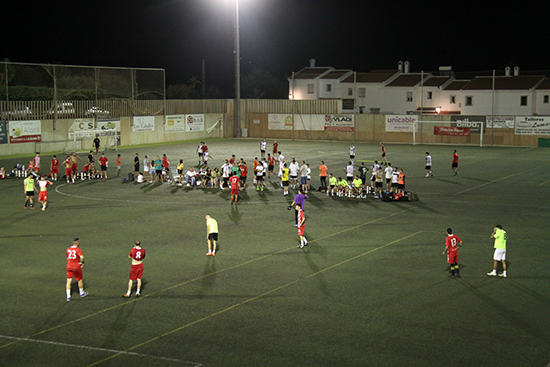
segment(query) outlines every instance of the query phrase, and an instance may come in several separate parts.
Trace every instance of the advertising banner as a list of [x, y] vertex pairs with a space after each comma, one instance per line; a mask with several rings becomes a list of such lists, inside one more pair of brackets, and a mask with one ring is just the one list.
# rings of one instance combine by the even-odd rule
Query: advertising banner
[[269, 114], [268, 117], [268, 129], [271, 130], [292, 130], [293, 125], [292, 116], [293, 115], [285, 114]]
[[75, 131], [92, 130], [95, 128], [94, 125], [94, 119], [90, 119], [81, 118], [77, 119], [74, 119], [73, 122], [69, 128], [69, 132], [71, 131]]
[[7, 123], [3, 121], [0, 121], [0, 144], [7, 144], [8, 142], [8, 136], [7, 127]]
[[120, 135], [120, 118], [114, 118], [107, 117], [103, 118], [98, 118], [97, 121], [97, 129], [105, 130], [109, 129], [115, 129]]
[[165, 132], [168, 133], [175, 133], [184, 132], [186, 131], [185, 127], [186, 117], [185, 115], [167, 115], [165, 119]]
[[491, 128], [504, 128], [513, 129], [515, 124], [515, 117], [513, 116], [487, 116], [487, 121], [486, 125], [488, 129]]
[[452, 120], [451, 126], [455, 127], [470, 128], [470, 132], [478, 134], [481, 132], [482, 124], [485, 124], [486, 120], [486, 116], [476, 116], [460, 115], [451, 116], [451, 122]]
[[29, 121], [10, 121], [9, 123], [10, 143], [41, 142], [41, 120], [31, 120]]
[[413, 132], [414, 125], [418, 120], [417, 116], [405, 115], [386, 115], [385, 132]]
[[137, 117], [133, 117], [133, 131], [136, 132], [151, 132], [155, 130], [155, 117], [153, 116], [139, 116]]
[[469, 128], [453, 127], [454, 126], [449, 127], [445, 126], [434, 126], [434, 135], [438, 135], [457, 136], [470, 136], [471, 129]]
[[205, 115], [202, 114], [198, 115], [186, 115], [186, 122], [185, 129], [186, 127], [186, 132], [199, 131], [204, 131], [204, 116]]
[[333, 131], [350, 132], [354, 131], [354, 115], [325, 115], [324, 131]]
[[515, 135], [550, 135], [550, 117], [546, 116], [542, 117], [537, 117], [517, 116], [515, 119]]

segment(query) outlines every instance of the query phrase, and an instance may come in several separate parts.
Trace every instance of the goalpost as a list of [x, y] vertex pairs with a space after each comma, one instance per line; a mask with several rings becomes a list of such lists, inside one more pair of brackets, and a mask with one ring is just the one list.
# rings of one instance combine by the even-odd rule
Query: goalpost
[[[449, 129], [448, 134], [443, 135], [436, 135], [441, 137], [448, 136], [446, 137], [455, 136], [461, 136], [460, 132], [451, 130], [456, 128], [451, 126], [451, 123], [460, 123], [453, 121], [415, 121], [412, 126], [413, 138], [413, 145], [421, 144], [425, 143], [424, 142], [423, 136], [435, 136], [434, 127], [436, 126]], [[469, 129], [476, 128], [477, 130], [477, 125], [479, 125], [479, 133], [475, 132], [474, 133], [470, 132], [470, 136], [474, 136], [475, 134], [479, 134], [479, 146], [483, 148], [483, 137], [485, 130], [484, 123], [481, 121], [468, 121], [468, 124], [473, 126]], [[424, 125], [427, 125], [429, 131], [425, 131]]]
[[107, 129], [103, 130], [89, 130], [73, 131], [69, 131], [69, 138], [64, 149], [64, 153], [77, 152], [79, 144], [76, 142], [80, 140], [80, 150], [85, 148], [81, 146], [83, 139], [93, 139], [96, 137], [103, 138], [102, 145], [105, 150], [117, 150], [118, 146], [118, 138], [116, 129]]

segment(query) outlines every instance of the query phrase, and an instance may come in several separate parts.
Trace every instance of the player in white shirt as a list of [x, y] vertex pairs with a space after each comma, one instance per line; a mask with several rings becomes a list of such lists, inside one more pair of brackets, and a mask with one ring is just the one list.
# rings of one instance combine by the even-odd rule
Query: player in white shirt
[[263, 160], [265, 158], [266, 148], [267, 143], [266, 142], [264, 138], [260, 144], [261, 159]]
[[426, 151], [425, 163], [426, 175], [426, 177], [433, 177], [432, 170], [431, 172], [432, 162], [432, 158], [428, 151], [427, 153]]
[[299, 167], [298, 163], [296, 162], [294, 158], [293, 157], [292, 161], [289, 166], [290, 174], [290, 187], [292, 188], [296, 188], [297, 183], [297, 179], [298, 175]]
[[378, 160], [377, 162], [376, 160], [371, 168], [372, 175], [371, 176], [371, 186], [374, 190], [375, 184], [375, 175], [378, 170], [380, 170], [381, 166], [378, 164]]
[[355, 164], [354, 163], [356, 152], [356, 148], [353, 143], [352, 143], [349, 148], [349, 153], [351, 164]]
[[386, 186], [387, 191], [390, 191], [391, 181], [393, 173], [393, 169], [390, 162], [389, 163], [388, 161], [387, 166], [384, 170], [385, 174], [385, 178]]
[[232, 166], [227, 159], [226, 159], [224, 164], [221, 166], [222, 174], [222, 179], [223, 181], [221, 186], [220, 187], [222, 191], [225, 187], [228, 187], [228, 181], [231, 174], [231, 170]]
[[261, 190], [262, 192], [264, 189], [264, 178], [266, 167], [262, 164], [264, 163], [261, 163], [256, 166], [256, 179], [257, 185], [256, 190], [259, 191]]
[[351, 183], [353, 181], [354, 177], [355, 168], [352, 162], [350, 161], [348, 165], [346, 166], [344, 170], [346, 173], [346, 179], [348, 183]]
[[281, 152], [279, 152], [278, 160], [279, 168], [278, 173], [278, 177], [281, 177], [283, 172], [282, 171], [284, 167], [285, 159], [284, 154], [283, 156]]
[[399, 171], [396, 167], [393, 171], [392, 175], [391, 184], [391, 190], [393, 193], [397, 193], [398, 189], [398, 185]]

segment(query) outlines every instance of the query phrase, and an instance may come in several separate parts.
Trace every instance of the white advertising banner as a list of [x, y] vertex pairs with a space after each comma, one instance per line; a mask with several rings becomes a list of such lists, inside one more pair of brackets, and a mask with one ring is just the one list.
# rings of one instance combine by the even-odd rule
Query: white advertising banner
[[386, 115], [385, 130], [387, 132], [413, 132], [414, 127], [418, 120], [417, 116], [405, 115]]
[[94, 128], [94, 119], [78, 118], [80, 119], [74, 119], [73, 122], [69, 128], [69, 132], [74, 131], [93, 130]]
[[155, 130], [155, 117], [153, 116], [139, 116], [137, 117], [133, 117], [133, 131], [136, 132], [151, 132]]
[[[324, 131], [333, 131], [350, 132], [354, 130], [354, 115], [350, 114], [337, 114], [333, 115], [324, 115]], [[315, 116], [320, 116], [318, 115], [312, 115]]]
[[268, 129], [271, 130], [292, 130], [293, 126], [292, 115], [288, 114], [269, 114], [268, 117]]
[[492, 128], [505, 128], [512, 129], [514, 128], [515, 118], [514, 116], [487, 116], [486, 120], [487, 128], [487, 129]]
[[543, 117], [534, 117], [520, 116], [516, 116], [515, 121], [515, 135], [550, 135], [550, 117], [545, 116]]
[[168, 133], [175, 133], [184, 132], [186, 131], [185, 124], [186, 120], [186, 116], [184, 115], [167, 115], [165, 121], [165, 132]]
[[186, 115], [186, 119], [185, 130], [186, 132], [199, 131], [204, 131], [204, 116], [205, 115], [202, 114], [198, 115]]
[[114, 118], [106, 117], [104, 118], [98, 118], [97, 121], [97, 129], [105, 130], [109, 130], [114, 129], [118, 132], [120, 133], [120, 118]]
[[28, 121], [9, 121], [9, 139], [10, 143], [41, 142], [41, 120], [30, 120]]

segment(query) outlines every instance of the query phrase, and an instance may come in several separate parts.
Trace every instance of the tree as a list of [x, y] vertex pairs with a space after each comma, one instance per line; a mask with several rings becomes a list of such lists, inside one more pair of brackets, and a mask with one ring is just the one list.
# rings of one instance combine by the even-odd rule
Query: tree
[[273, 76], [270, 72], [266, 71], [259, 67], [255, 67], [251, 72], [245, 74], [242, 79], [242, 84], [241, 84], [243, 96], [246, 98], [261, 99], [259, 98], [276, 99], [280, 99], [287, 98], [288, 88], [288, 82], [283, 79], [279, 79]]

